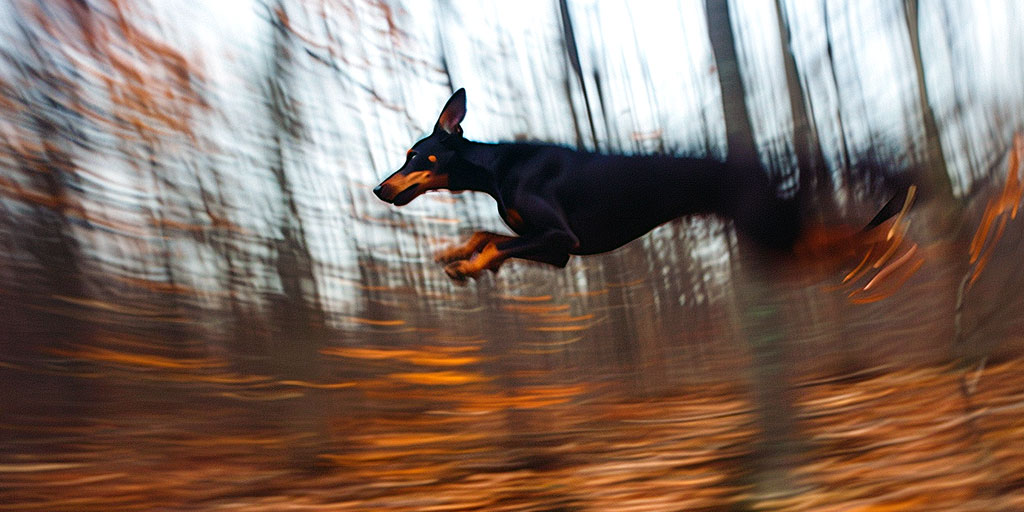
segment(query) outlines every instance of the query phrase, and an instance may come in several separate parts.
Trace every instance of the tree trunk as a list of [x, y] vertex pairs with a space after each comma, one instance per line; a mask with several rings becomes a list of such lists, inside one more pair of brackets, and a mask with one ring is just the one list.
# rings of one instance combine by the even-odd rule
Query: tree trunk
[[706, 5], [708, 32], [717, 68], [722, 97], [728, 147], [727, 160], [742, 165], [760, 165], [749, 114], [745, 104], [745, 91], [738, 64], [733, 33], [730, 22], [728, 0], [706, 0]]
[[[745, 244], [741, 239], [740, 252], [746, 261], [742, 262], [736, 293], [743, 333], [751, 349], [752, 365], [749, 378], [761, 433], [761, 444], [756, 448], [755, 474], [749, 475], [756, 490], [755, 499], [791, 495], [796, 491], [791, 471], [796, 465], [794, 412], [786, 373], [788, 347], [779, 306], [774, 300], [776, 291], [769, 277], [776, 262], [752, 244]], [[748, 168], [750, 172], [762, 172], [753, 137], [749, 114], [745, 104], [745, 92], [739, 70], [727, 0], [706, 0], [708, 30], [720, 82], [728, 145], [727, 162]]]
[[822, 207], [833, 207], [831, 180], [825, 163], [816, 128], [808, 112], [808, 100], [800, 80], [792, 47], [789, 26], [785, 18], [781, 0], [775, 0], [780, 37], [780, 42], [787, 82], [793, 126], [793, 141], [799, 176], [799, 192], [807, 199]]
[[948, 172], [938, 127], [929, 99], [921, 53], [918, 24], [918, 0], [905, 0], [905, 20], [907, 25], [909, 41], [915, 67], [918, 98], [925, 133], [926, 155], [926, 161], [925, 170], [921, 185], [924, 196], [933, 200], [939, 200], [945, 205], [953, 205], [953, 192], [951, 180]]

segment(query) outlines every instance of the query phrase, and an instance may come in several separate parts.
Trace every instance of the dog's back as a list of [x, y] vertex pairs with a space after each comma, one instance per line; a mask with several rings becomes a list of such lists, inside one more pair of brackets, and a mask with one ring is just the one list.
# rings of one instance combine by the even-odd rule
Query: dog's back
[[798, 231], [799, 211], [796, 201], [778, 199], [769, 181], [759, 167], [743, 168], [708, 158], [693, 158], [658, 155], [628, 156], [584, 152], [553, 145], [521, 143], [501, 145], [496, 174], [501, 204], [514, 205], [522, 195], [542, 197], [556, 206], [580, 242], [572, 254], [593, 254], [609, 251], [639, 237], [661, 224], [682, 216], [698, 214], [713, 214], [736, 221], [737, 228], [756, 242], [782, 250], [791, 245]]

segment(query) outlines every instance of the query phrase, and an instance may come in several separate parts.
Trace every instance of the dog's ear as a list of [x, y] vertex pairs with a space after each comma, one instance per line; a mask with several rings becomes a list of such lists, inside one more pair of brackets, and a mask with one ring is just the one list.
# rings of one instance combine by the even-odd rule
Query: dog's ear
[[449, 134], [461, 134], [462, 130], [460, 125], [466, 114], [466, 96], [464, 88], [460, 88], [451, 97], [445, 105], [435, 126], [435, 131], [441, 130]]

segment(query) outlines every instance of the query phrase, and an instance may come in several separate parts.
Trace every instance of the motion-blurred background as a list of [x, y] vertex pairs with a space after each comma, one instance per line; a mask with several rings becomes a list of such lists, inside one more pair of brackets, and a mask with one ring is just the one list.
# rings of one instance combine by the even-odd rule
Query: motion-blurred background
[[[0, 10], [0, 510], [943, 510], [1019, 510], [1024, 507], [1024, 406], [1021, 184], [1012, 141], [1024, 124], [1024, 4], [1013, 0], [516, 1], [234, 0], [7, 0]], [[480, 141], [538, 140], [609, 152], [726, 156], [727, 140], [748, 141], [785, 193], [807, 192], [821, 221], [860, 226], [911, 176], [925, 193], [901, 222], [887, 264], [833, 255], [768, 268], [741, 249], [728, 223], [706, 218], [678, 220], [609, 255], [573, 259], [564, 271], [517, 262], [462, 288], [449, 282], [431, 254], [477, 229], [505, 230], [486, 195], [432, 193], [399, 210], [375, 200], [369, 189], [403, 162], [406, 148], [431, 128], [446, 97], [458, 86], [469, 92], [466, 137]]]

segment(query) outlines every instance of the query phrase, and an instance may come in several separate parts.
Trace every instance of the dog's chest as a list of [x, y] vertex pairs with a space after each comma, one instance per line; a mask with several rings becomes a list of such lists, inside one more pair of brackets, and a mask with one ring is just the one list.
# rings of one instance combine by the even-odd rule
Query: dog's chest
[[515, 232], [519, 233], [525, 229], [526, 225], [520, 213], [515, 208], [502, 208], [501, 216], [507, 225]]
[[516, 197], [521, 188], [522, 184], [516, 180], [507, 180], [503, 183], [502, 191], [497, 195], [499, 215], [505, 223], [515, 232], [521, 235], [528, 230], [529, 222], [524, 219], [523, 215], [516, 206]]

